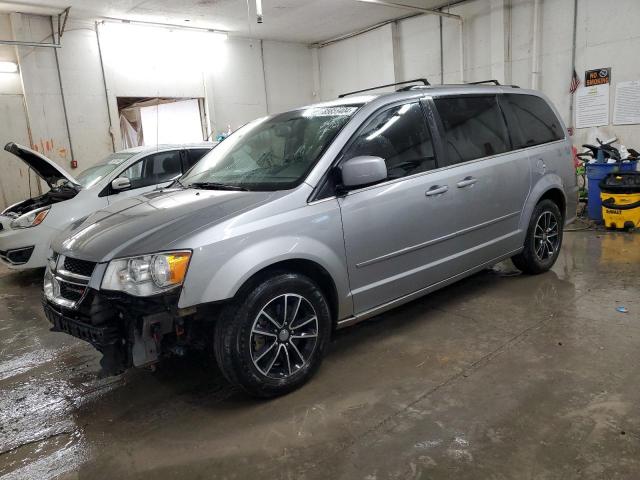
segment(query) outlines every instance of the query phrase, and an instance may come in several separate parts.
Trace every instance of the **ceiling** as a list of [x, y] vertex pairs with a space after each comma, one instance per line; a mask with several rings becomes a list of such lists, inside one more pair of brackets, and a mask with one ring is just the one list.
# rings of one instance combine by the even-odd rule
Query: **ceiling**
[[[174, 24], [223, 30], [235, 35], [276, 40], [309, 43], [322, 41], [412, 13], [406, 9], [363, 3], [353, 0], [263, 0], [264, 24], [256, 24], [255, 0], [18, 0], [5, 2], [0, 0], [0, 12], [20, 12], [46, 15], [56, 13], [71, 5], [71, 18], [94, 19], [103, 17]], [[430, 9], [457, 3], [453, 0], [394, 0], [403, 3]], [[251, 12], [248, 16], [247, 4]]]

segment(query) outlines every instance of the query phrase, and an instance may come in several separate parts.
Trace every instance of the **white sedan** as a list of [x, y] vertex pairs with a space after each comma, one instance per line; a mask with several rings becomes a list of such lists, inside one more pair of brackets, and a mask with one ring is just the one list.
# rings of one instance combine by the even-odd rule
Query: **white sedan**
[[75, 178], [55, 163], [39, 153], [27, 147], [10, 142], [5, 146], [5, 150], [17, 156], [48, 184], [50, 190], [39, 196], [22, 201], [7, 208], [0, 214], [0, 262], [13, 269], [24, 269], [45, 267], [51, 239], [70, 224], [119, 200], [168, 185], [184, 173], [214, 147], [214, 142], [188, 145], [162, 145], [150, 147], [136, 147], [111, 154], [104, 161], [85, 170]]

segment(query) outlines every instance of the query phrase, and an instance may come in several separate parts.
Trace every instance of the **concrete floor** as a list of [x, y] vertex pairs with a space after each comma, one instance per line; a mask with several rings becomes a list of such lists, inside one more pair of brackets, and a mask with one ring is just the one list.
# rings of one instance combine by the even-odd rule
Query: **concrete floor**
[[[580, 232], [566, 234], [561, 257], [552, 272], [534, 277], [509, 275], [510, 265], [482, 273], [411, 304], [337, 334], [326, 362], [312, 382], [292, 395], [266, 402], [254, 401], [222, 382], [219, 372], [200, 359], [172, 361], [156, 372], [133, 371], [116, 378], [97, 380], [98, 356], [90, 347], [65, 335], [49, 332], [39, 304], [41, 273], [0, 273], [0, 477], [5, 478], [186, 478], [405, 479], [468, 478], [603, 479], [640, 478], [640, 235]], [[627, 306], [629, 313], [616, 312], [618, 305]]]

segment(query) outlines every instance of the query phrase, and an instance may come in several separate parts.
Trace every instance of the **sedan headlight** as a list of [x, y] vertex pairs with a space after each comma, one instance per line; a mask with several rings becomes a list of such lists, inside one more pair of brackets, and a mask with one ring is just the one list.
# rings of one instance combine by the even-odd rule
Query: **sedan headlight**
[[191, 255], [191, 251], [174, 251], [112, 260], [107, 267], [102, 283], [102, 289], [121, 291], [136, 296], [149, 296], [161, 293], [182, 285], [185, 278]]
[[16, 229], [33, 227], [39, 225], [45, 218], [49, 212], [50, 207], [44, 207], [29, 212], [18, 217], [11, 222], [10, 227]]

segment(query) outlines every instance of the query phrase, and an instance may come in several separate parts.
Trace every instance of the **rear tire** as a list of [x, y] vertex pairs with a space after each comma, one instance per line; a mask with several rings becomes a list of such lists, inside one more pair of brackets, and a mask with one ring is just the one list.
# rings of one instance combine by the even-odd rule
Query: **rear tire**
[[264, 398], [279, 396], [298, 388], [308, 381], [319, 368], [330, 340], [331, 328], [331, 317], [328, 304], [321, 289], [311, 280], [303, 275], [292, 273], [277, 273], [272, 276], [258, 281], [239, 293], [235, 302], [225, 308], [215, 327], [214, 349], [217, 362], [224, 376], [232, 383], [240, 386], [251, 395]]
[[535, 208], [530, 220], [522, 252], [512, 257], [512, 261], [517, 268], [526, 274], [538, 274], [548, 271], [554, 264], [558, 257], [562, 243], [563, 233], [563, 217], [557, 205], [548, 198], [538, 203]]

